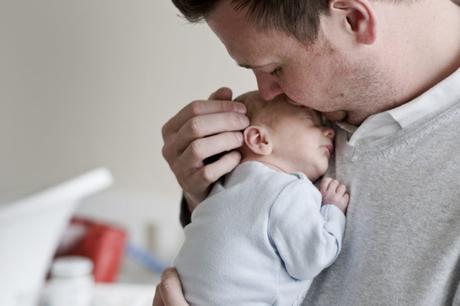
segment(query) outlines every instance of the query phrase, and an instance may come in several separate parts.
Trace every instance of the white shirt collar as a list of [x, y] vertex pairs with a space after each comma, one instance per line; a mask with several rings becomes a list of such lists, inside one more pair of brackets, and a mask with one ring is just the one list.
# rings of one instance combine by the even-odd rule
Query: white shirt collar
[[348, 143], [352, 146], [361, 141], [368, 141], [390, 135], [398, 131], [407, 127], [413, 123], [424, 118], [429, 115], [446, 109], [456, 103], [460, 103], [460, 68], [451, 75], [418, 97], [398, 107], [370, 116], [358, 127], [352, 125], [345, 122], [340, 122], [336, 124], [351, 135]]
[[458, 102], [460, 102], [460, 68], [458, 70], [442, 81], [418, 97], [411, 101], [396, 108], [389, 110], [388, 112], [399, 124], [402, 129], [432, 113], [449, 108], [449, 107]]

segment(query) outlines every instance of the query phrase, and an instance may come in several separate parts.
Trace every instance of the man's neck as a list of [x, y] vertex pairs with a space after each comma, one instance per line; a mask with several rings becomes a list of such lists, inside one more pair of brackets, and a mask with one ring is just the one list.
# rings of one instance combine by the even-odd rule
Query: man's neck
[[444, 79], [457, 70], [460, 66], [460, 6], [449, 0], [425, 0], [423, 12], [415, 17], [415, 22], [418, 26], [412, 29], [409, 27], [408, 31], [412, 31], [412, 35], [418, 37], [413, 44], [407, 43], [407, 51], [414, 55], [406, 61], [408, 66], [402, 68], [403, 81], [408, 85], [407, 97], [402, 102], [402, 104], [418, 96]]
[[[394, 53], [402, 55], [393, 61], [390, 76], [393, 80], [396, 88], [392, 96], [384, 95], [370, 108], [365, 110], [361, 108], [358, 110], [349, 112], [346, 120], [351, 124], [358, 125], [371, 115], [405, 104], [428, 90], [460, 68], [460, 6], [449, 0], [422, 0], [409, 4], [400, 3], [392, 5], [401, 5], [401, 10], [392, 10], [391, 18], [399, 21], [407, 19], [407, 23], [396, 22], [387, 29], [386, 44], [395, 46]], [[393, 75], [398, 77], [393, 79]]]

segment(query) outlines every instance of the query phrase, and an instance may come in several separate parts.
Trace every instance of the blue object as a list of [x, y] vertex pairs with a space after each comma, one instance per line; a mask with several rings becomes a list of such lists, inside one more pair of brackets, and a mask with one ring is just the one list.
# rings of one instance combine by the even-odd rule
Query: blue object
[[149, 269], [151, 271], [155, 273], [161, 273], [167, 268], [167, 264], [157, 258], [144, 248], [140, 247], [128, 242], [126, 245], [125, 250], [126, 254]]

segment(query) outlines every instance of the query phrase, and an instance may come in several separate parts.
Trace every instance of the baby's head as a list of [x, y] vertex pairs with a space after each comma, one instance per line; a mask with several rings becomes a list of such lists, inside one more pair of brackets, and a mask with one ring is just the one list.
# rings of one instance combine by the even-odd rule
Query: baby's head
[[266, 163], [289, 173], [294, 172], [302, 172], [312, 181], [316, 180], [326, 172], [333, 149], [334, 131], [330, 128], [323, 126], [319, 113], [307, 107], [296, 105], [286, 96], [281, 95], [270, 101], [264, 101], [256, 90], [244, 94], [235, 99], [245, 104], [247, 108], [247, 115], [250, 120], [250, 126], [244, 130], [244, 144], [241, 150], [244, 160], [256, 160]]

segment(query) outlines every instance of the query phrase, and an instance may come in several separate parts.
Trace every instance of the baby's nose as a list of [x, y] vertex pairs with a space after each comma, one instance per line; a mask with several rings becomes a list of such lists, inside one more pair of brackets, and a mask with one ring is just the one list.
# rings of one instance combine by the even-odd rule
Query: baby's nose
[[334, 138], [335, 134], [334, 130], [331, 128], [324, 128], [324, 135], [329, 138], [332, 139]]

